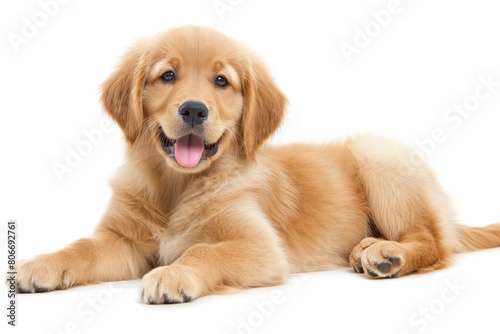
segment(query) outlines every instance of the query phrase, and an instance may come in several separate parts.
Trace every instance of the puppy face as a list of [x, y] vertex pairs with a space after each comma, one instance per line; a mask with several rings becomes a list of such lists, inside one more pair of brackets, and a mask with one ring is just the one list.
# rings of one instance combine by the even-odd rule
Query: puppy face
[[153, 53], [153, 59], [160, 59], [152, 64], [144, 94], [144, 106], [148, 115], [154, 118], [159, 126], [159, 147], [168, 157], [167, 162], [169, 166], [184, 172], [195, 172], [205, 168], [214, 160], [223, 153], [229, 142], [234, 141], [238, 136], [238, 127], [243, 111], [243, 93], [240, 76], [236, 69], [238, 56], [232, 48], [225, 46], [229, 43], [221, 36], [194, 30], [181, 31], [169, 34], [160, 40], [159, 46]]
[[168, 167], [184, 173], [195, 173], [203, 171], [229, 151], [236, 157], [252, 159], [257, 148], [279, 125], [283, 115], [286, 102], [284, 95], [280, 92], [261, 63], [243, 47], [226, 37], [210, 29], [197, 27], [185, 27], [172, 30], [147, 41], [131, 50], [126, 56], [120, 67], [104, 84], [102, 100], [105, 108], [121, 127], [129, 144], [134, 145], [139, 142], [152, 146], [163, 156]]

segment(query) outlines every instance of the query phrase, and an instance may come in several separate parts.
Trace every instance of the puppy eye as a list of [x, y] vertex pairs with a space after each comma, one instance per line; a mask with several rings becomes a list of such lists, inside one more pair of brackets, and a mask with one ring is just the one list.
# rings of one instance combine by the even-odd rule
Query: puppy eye
[[163, 73], [160, 78], [165, 82], [171, 82], [175, 81], [175, 75], [173, 71], [168, 71], [164, 73]]
[[227, 79], [223, 76], [217, 76], [215, 79], [215, 84], [220, 87], [225, 87], [229, 85], [229, 83]]

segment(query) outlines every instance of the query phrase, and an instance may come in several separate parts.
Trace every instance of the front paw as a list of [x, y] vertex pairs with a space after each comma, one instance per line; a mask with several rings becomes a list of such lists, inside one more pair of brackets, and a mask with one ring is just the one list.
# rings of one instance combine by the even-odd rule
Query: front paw
[[203, 282], [197, 274], [195, 269], [191, 267], [180, 265], [171, 265], [169, 266], [159, 267], [151, 271], [143, 277], [141, 288], [141, 298], [144, 303], [151, 304], [168, 304], [188, 302], [201, 296], [203, 291]]
[[17, 288], [20, 293], [46, 292], [58, 289], [64, 289], [69, 287], [74, 284], [71, 276], [65, 269], [61, 260], [57, 254], [44, 254], [29, 260], [24, 260], [19, 263], [17, 270]]

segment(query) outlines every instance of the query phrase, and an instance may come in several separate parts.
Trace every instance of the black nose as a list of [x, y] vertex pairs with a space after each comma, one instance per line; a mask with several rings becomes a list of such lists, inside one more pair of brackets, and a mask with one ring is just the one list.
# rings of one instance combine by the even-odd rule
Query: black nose
[[203, 123], [208, 117], [209, 112], [208, 109], [204, 103], [193, 101], [186, 101], [180, 106], [178, 111], [182, 118], [185, 123], [192, 126], [199, 125]]

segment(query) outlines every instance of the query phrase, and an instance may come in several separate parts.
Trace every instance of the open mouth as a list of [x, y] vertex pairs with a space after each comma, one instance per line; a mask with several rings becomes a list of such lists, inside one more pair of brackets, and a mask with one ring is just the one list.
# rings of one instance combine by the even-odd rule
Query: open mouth
[[170, 155], [170, 158], [174, 159], [181, 166], [190, 168], [198, 165], [202, 161], [209, 157], [214, 156], [217, 152], [221, 138], [216, 142], [211, 144], [206, 142], [200, 137], [193, 134], [188, 134], [182, 137], [176, 139], [172, 139], [166, 136], [166, 135], [160, 128], [160, 141], [162, 150]]

